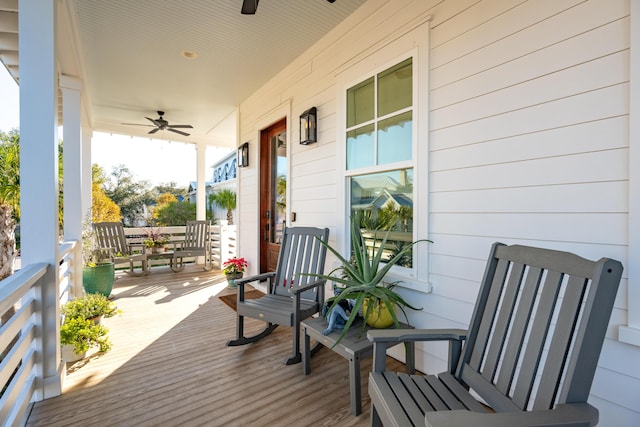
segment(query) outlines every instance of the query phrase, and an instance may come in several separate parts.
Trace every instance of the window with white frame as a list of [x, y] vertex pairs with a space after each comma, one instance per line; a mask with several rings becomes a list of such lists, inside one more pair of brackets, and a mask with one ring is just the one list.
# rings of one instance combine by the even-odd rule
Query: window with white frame
[[[413, 122], [414, 118], [414, 97], [413, 58], [410, 57], [355, 84], [346, 90], [346, 174], [348, 178], [348, 190], [351, 215], [360, 214], [361, 221], [360, 226], [366, 239], [378, 241], [388, 233], [386, 255], [390, 257], [414, 240], [414, 172], [413, 150], [414, 144]], [[405, 268], [413, 268], [413, 253], [409, 253], [398, 265]]]

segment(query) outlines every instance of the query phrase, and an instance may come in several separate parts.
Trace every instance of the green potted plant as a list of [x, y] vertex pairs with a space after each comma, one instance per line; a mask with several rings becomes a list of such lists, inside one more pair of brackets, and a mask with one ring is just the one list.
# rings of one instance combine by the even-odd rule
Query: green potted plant
[[88, 350], [94, 346], [98, 346], [100, 352], [105, 352], [111, 350], [111, 344], [107, 335], [108, 329], [101, 324], [97, 324], [91, 320], [82, 318], [71, 318], [65, 320], [60, 329], [60, 338], [62, 346], [62, 358], [67, 362], [72, 362], [84, 358]]
[[113, 301], [111, 301], [103, 295], [98, 293], [94, 293], [92, 294], [88, 294], [83, 297], [74, 299], [69, 301], [61, 307], [61, 314], [67, 318], [80, 318], [92, 320], [99, 324], [99, 319], [104, 318], [109, 318], [121, 313]]
[[112, 301], [108, 300], [104, 295], [96, 293], [83, 296], [69, 301], [61, 307], [61, 313], [64, 319], [60, 329], [60, 337], [62, 348], [63, 359], [68, 362], [76, 361], [84, 357], [87, 351], [91, 348], [97, 346], [100, 352], [105, 352], [111, 349], [111, 344], [108, 338], [108, 329], [99, 322], [102, 317], [112, 317], [121, 312]]
[[159, 228], [149, 228], [145, 230], [147, 235], [147, 239], [143, 242], [146, 248], [150, 250], [153, 253], [159, 253], [164, 252], [166, 246], [169, 242], [169, 236], [162, 233]]
[[[413, 306], [393, 290], [399, 281], [388, 283], [383, 280], [393, 266], [406, 259], [413, 246], [420, 242], [432, 242], [425, 239], [411, 242], [399, 248], [392, 250], [388, 258], [384, 258], [390, 229], [380, 241], [375, 235], [372, 244], [368, 245], [366, 240], [361, 231], [361, 215], [353, 214], [351, 221], [351, 256], [347, 258], [343, 256], [335, 249], [327, 243], [323, 243], [339, 260], [340, 266], [325, 275], [315, 275], [334, 282], [336, 295], [327, 299], [328, 308], [327, 315], [342, 301], [347, 300], [353, 301], [349, 316], [342, 332], [337, 341], [342, 339], [359, 314], [366, 320], [362, 323], [363, 330], [368, 322], [372, 327], [401, 326], [396, 313], [396, 308], [400, 310], [407, 320], [405, 309], [422, 310]], [[380, 320], [387, 312], [392, 321], [385, 326], [380, 324]]]
[[99, 293], [107, 297], [111, 294], [115, 278], [115, 271], [113, 259], [109, 249], [98, 248], [96, 240], [96, 236], [89, 215], [84, 220], [82, 235], [83, 287], [87, 294]]

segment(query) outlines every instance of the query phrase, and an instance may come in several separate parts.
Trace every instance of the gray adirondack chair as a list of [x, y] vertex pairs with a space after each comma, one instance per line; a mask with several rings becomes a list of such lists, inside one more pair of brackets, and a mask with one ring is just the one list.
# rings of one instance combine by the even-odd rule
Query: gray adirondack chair
[[175, 248], [171, 265], [172, 271], [178, 272], [184, 269], [184, 258], [200, 256], [204, 256], [204, 269], [209, 271], [212, 267], [212, 257], [211, 236], [210, 229], [211, 225], [210, 221], [201, 220], [195, 221], [188, 221], [185, 228], [185, 236], [184, 241], [181, 246]]
[[[321, 244], [320, 240], [327, 242], [329, 230], [312, 227], [291, 227], [285, 229], [283, 235], [275, 271], [241, 279], [236, 279], [237, 291], [237, 322], [236, 339], [229, 341], [226, 345], [237, 346], [255, 342], [270, 334], [278, 325], [293, 327], [292, 355], [284, 361], [286, 365], [301, 362], [300, 343], [300, 322], [316, 313], [320, 312], [324, 299], [324, 291], [325, 279], [317, 279], [309, 275], [323, 273], [326, 255], [326, 246]], [[245, 283], [268, 280], [268, 294], [257, 299], [245, 299], [244, 295]], [[261, 320], [268, 323], [263, 331], [251, 337], [244, 337], [244, 316]]]
[[[570, 425], [575, 426], [592, 426], [598, 423], [598, 410], [587, 401], [623, 269], [620, 262], [604, 258], [596, 262], [565, 252], [516, 245], [508, 246], [496, 243], [492, 248], [468, 331], [462, 330], [398, 330], [369, 332], [368, 336], [374, 343], [374, 366], [369, 378], [369, 392], [371, 399], [371, 424], [403, 426], [489, 426], [494, 427]], [[385, 371], [384, 360], [387, 346], [408, 340], [415, 341], [449, 340], [449, 371], [436, 375], [409, 375]], [[483, 400], [484, 405], [470, 393], [469, 389]]]
[[[135, 276], [139, 276], [148, 274], [147, 259], [144, 253], [144, 247], [142, 244], [134, 245], [127, 243], [123, 225], [119, 222], [103, 222], [93, 224], [99, 251], [100, 250], [108, 251], [111, 255], [115, 266], [122, 264], [129, 264], [128, 274]], [[134, 266], [135, 262], [140, 262], [141, 268], [139, 271], [135, 271]]]

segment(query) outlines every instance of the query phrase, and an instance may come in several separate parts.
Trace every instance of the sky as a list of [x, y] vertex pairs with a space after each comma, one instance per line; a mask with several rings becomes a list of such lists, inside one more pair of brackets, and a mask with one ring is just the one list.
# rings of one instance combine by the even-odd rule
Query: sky
[[[133, 174], [135, 180], [142, 181], [149, 181], [152, 186], [174, 182], [179, 187], [188, 187], [189, 183], [197, 180], [196, 163], [196, 148], [195, 144], [189, 144], [111, 134], [100, 132], [94, 132], [92, 140], [92, 163], [97, 163], [109, 174], [116, 165], [124, 164]], [[0, 131], [7, 132], [14, 128], [19, 128], [19, 87], [0, 63]], [[207, 148], [205, 179], [210, 182], [213, 171], [211, 167], [215, 161], [228, 154], [229, 149], [221, 149]]]

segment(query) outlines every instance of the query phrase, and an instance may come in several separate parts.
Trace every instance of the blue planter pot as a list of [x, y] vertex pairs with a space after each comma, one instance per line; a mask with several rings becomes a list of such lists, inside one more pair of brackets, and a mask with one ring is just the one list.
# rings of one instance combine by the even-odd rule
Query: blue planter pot
[[83, 286], [86, 293], [98, 293], [103, 295], [109, 297], [112, 291], [114, 282], [114, 263], [101, 263], [93, 267], [83, 267]]
[[238, 286], [235, 284], [235, 280], [243, 277], [243, 273], [236, 273], [234, 274], [226, 274], [225, 276], [227, 280], [229, 289], [230, 288], [235, 288]]

